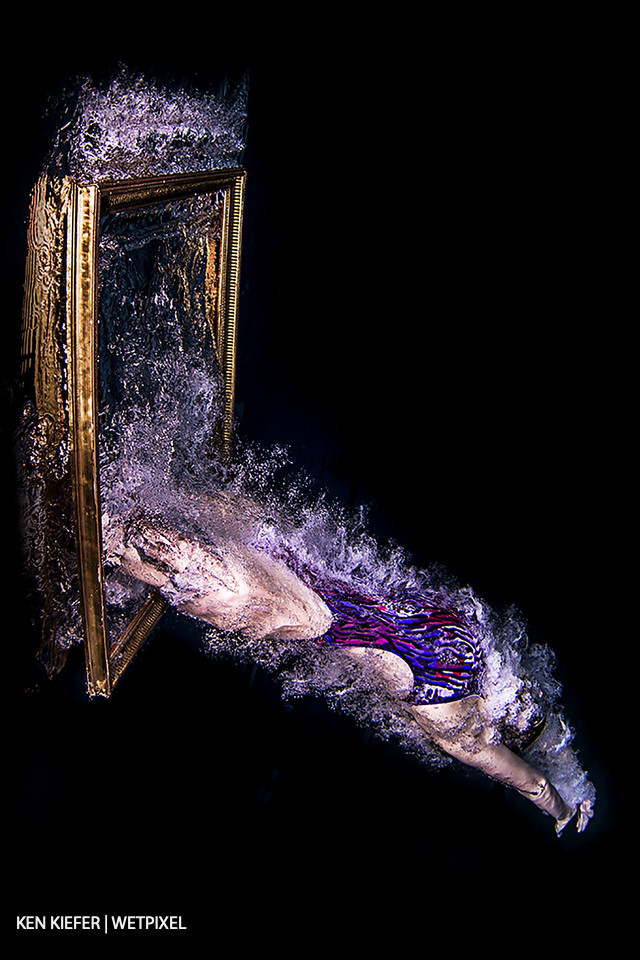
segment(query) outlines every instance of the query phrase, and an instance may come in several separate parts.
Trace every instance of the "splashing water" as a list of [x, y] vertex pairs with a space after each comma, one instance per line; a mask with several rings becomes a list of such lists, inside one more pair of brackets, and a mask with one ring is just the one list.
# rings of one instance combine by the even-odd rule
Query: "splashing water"
[[[100, 481], [105, 551], [108, 558], [114, 518], [138, 512], [161, 516], [199, 544], [214, 544], [223, 523], [232, 524], [233, 533], [274, 556], [290, 553], [305, 567], [375, 596], [403, 589], [417, 589], [446, 600], [481, 634], [484, 666], [481, 691], [493, 720], [505, 730], [522, 730], [541, 708], [548, 718], [544, 734], [530, 750], [530, 760], [550, 778], [568, 804], [596, 798], [572, 746], [572, 733], [563, 716], [550, 648], [529, 643], [522, 618], [515, 610], [499, 616], [468, 587], [459, 587], [444, 571], [418, 569], [397, 544], [381, 545], [367, 528], [365, 508], [352, 512], [314, 491], [311, 479], [295, 469], [286, 449], [265, 449], [239, 438], [232, 461], [222, 463], [214, 456], [223, 392], [204, 296], [202, 248], [189, 240], [211, 228], [218, 200], [215, 195], [170, 204], [161, 215], [145, 210], [113, 215], [102, 223], [99, 260], [100, 302]], [[120, 177], [210, 169], [239, 164], [247, 109], [244, 85], [227, 98], [165, 88], [123, 71], [108, 87], [99, 89], [86, 80], [62, 103], [68, 115], [49, 156], [48, 167], [83, 178]], [[251, 641], [202, 626], [203, 645], [211, 656], [253, 661], [278, 677], [283, 697], [322, 696], [328, 703], [433, 764], [449, 763], [429, 743], [374, 672], [356, 664], [345, 652], [325, 645], [292, 641]], [[110, 631], [115, 635], [146, 588], [107, 563], [106, 590]], [[218, 506], [225, 500], [243, 505], [225, 522]], [[78, 640], [78, 629], [70, 626], [66, 644]], [[36, 450], [38, 430], [29, 433], [32, 452]]]
[[[24, 289], [36, 291], [38, 319], [53, 327], [47, 362], [58, 371], [60, 403], [54, 412], [37, 409], [28, 381], [15, 446], [21, 505], [22, 541], [25, 565], [40, 594], [47, 635], [51, 637], [41, 652], [48, 669], [55, 672], [64, 662], [67, 650], [82, 640], [83, 631], [79, 610], [79, 590], [71, 515], [71, 487], [66, 436], [61, 438], [57, 423], [62, 408], [64, 421], [68, 421], [65, 390], [66, 346], [64, 331], [62, 279], [66, 268], [61, 215], [65, 176], [85, 182], [236, 167], [241, 165], [247, 115], [247, 83], [243, 80], [235, 87], [207, 93], [174, 83], [161, 84], [120, 66], [114, 76], [102, 84], [81, 76], [58, 95], [49, 106], [49, 117], [57, 128], [43, 166], [44, 191], [39, 184], [34, 193], [38, 214], [30, 229], [29, 248], [33, 273]], [[133, 302], [134, 270], [128, 275], [123, 245], [119, 275], [117, 262], [112, 270], [114, 283], [123, 281], [130, 296], [130, 320], [141, 306]], [[129, 258], [143, 274], [146, 265], [140, 229]], [[134, 418], [122, 426], [120, 438], [124, 444], [129, 430], [129, 447], [136, 443]], [[176, 301], [166, 305], [175, 312], [191, 308], [174, 288], [170, 293]], [[100, 296], [108, 311], [110, 293], [113, 309], [114, 284], [105, 283]], [[102, 263], [110, 257], [107, 240], [101, 250]], [[151, 440], [150, 433], [136, 445], [142, 451]], [[168, 292], [158, 288], [158, 306]], [[107, 460], [109, 436], [104, 435]], [[152, 330], [152, 310], [146, 317]], [[158, 431], [155, 455], [160, 455]], [[192, 381], [183, 377], [179, 382], [185, 386]], [[180, 231], [180, 215], [173, 224]]]
[[176, 173], [198, 172], [239, 166], [245, 145], [248, 87], [245, 79], [234, 89], [226, 89], [213, 93], [193, 90], [174, 84], [163, 85], [147, 77], [133, 73], [122, 64], [115, 77], [103, 84], [96, 84], [91, 78], [82, 77], [51, 102], [49, 112], [58, 128], [47, 161], [48, 168], [82, 180], [119, 179]]
[[[468, 587], [460, 587], [441, 570], [418, 569], [397, 544], [381, 545], [368, 529], [365, 507], [352, 511], [316, 492], [311, 478], [296, 469], [287, 451], [279, 447], [265, 449], [239, 438], [233, 459], [224, 465], [202, 460], [198, 453], [212, 442], [220, 387], [216, 369], [179, 350], [156, 357], [153, 370], [163, 390], [150, 403], [145, 394], [128, 408], [117, 442], [103, 444], [110, 452], [101, 478], [105, 510], [105, 540], [107, 544], [112, 517], [138, 510], [165, 518], [196, 543], [213, 545], [225, 529], [219, 509], [219, 497], [230, 497], [238, 524], [230, 533], [276, 557], [289, 554], [324, 580], [336, 579], [373, 597], [414, 588], [452, 606], [480, 631], [485, 665], [481, 691], [493, 721], [514, 739], [543, 711], [548, 719], [544, 734], [526, 756], [552, 780], [567, 803], [596, 798], [571, 745], [572, 734], [562, 715], [559, 685], [553, 675], [553, 652], [547, 647], [529, 643], [524, 622], [515, 609], [499, 616]], [[254, 640], [201, 626], [203, 643], [210, 656], [258, 664], [278, 680], [284, 699], [320, 696], [330, 705], [433, 765], [449, 763], [426, 739], [375, 669], [363, 669], [345, 652], [327, 645], [294, 641]], [[117, 567], [107, 577], [108, 598], [114, 608], [137, 596], [141, 585], [126, 578]]]

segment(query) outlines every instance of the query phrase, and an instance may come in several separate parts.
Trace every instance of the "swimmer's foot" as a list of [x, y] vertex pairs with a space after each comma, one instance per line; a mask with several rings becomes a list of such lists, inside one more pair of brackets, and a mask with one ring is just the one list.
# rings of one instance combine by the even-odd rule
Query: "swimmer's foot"
[[584, 831], [588, 825], [588, 824], [594, 813], [592, 800], [585, 800], [578, 806], [578, 816], [576, 824], [576, 830], [580, 833]]
[[556, 833], [559, 837], [567, 825], [577, 813], [576, 828], [577, 833], [582, 833], [588, 825], [589, 821], [593, 815], [593, 803], [589, 800], [584, 800], [577, 806], [570, 806], [567, 816], [556, 820], [555, 828]]
[[560, 836], [564, 830], [567, 825], [576, 814], [576, 806], [569, 806], [567, 815], [563, 817], [556, 820], [555, 827], [555, 831], [558, 836]]

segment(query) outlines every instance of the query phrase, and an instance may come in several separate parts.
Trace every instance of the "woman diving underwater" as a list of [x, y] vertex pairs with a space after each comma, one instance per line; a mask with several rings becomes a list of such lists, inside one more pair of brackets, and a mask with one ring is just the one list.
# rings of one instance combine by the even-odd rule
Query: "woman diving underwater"
[[582, 796], [563, 796], [549, 778], [516, 751], [534, 741], [545, 725], [540, 706], [529, 699], [512, 725], [518, 728], [515, 751], [505, 744], [504, 729], [487, 700], [486, 659], [488, 640], [481, 621], [451, 597], [433, 590], [405, 586], [384, 590], [367, 588], [299, 557], [287, 546], [266, 547], [260, 536], [260, 510], [246, 501], [221, 496], [207, 501], [207, 535], [182, 534], [175, 523], [137, 512], [125, 518], [105, 516], [103, 524], [107, 567], [156, 588], [175, 609], [241, 641], [315, 643], [340, 650], [360, 669], [375, 673], [404, 717], [444, 753], [517, 791], [554, 819], [558, 835], [575, 815], [577, 832], [585, 830], [593, 811], [594, 791], [587, 781]]

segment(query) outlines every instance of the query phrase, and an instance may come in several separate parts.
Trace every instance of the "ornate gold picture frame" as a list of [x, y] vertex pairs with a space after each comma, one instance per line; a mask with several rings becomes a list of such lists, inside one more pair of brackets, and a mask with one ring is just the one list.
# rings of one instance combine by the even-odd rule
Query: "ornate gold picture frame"
[[[41, 452], [46, 474], [45, 510], [55, 512], [61, 472], [67, 474], [77, 559], [80, 612], [85, 645], [88, 693], [107, 697], [166, 609], [166, 602], [158, 593], [146, 598], [114, 644], [107, 641], [102, 540], [98, 426], [99, 302], [98, 260], [102, 219], [114, 213], [161, 206], [200, 195], [215, 195], [216, 243], [205, 250], [208, 318], [223, 383], [224, 409], [219, 435], [219, 455], [224, 456], [230, 450], [234, 399], [236, 342], [242, 226], [246, 172], [241, 168], [85, 184], [68, 179], [55, 182], [45, 176], [37, 185], [32, 203], [23, 328], [23, 375], [33, 377], [34, 401], [43, 440]], [[69, 452], [61, 469], [59, 449], [67, 444]]]

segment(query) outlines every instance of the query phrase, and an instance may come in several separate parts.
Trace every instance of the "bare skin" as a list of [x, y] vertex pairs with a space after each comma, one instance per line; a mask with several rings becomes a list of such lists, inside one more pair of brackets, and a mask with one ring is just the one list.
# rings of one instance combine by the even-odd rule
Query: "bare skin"
[[332, 617], [324, 602], [285, 565], [262, 552], [239, 541], [226, 539], [216, 553], [145, 522], [140, 522], [116, 549], [121, 567], [133, 577], [157, 588], [182, 612], [228, 632], [238, 632], [255, 639], [311, 639], [328, 631]]
[[[228, 632], [238, 632], [253, 639], [312, 639], [324, 635], [331, 625], [331, 613], [321, 598], [306, 586], [287, 566], [239, 539], [224, 537], [213, 550], [205, 548], [144, 519], [111, 540], [111, 558], [135, 578], [156, 587], [178, 610]], [[554, 787], [537, 769], [503, 745], [480, 696], [472, 696], [448, 703], [419, 705], [409, 703], [414, 681], [409, 665], [392, 653], [371, 648], [346, 648], [354, 659], [381, 674], [387, 686], [432, 742], [457, 760], [514, 789], [555, 820], [558, 835], [577, 812], [577, 832], [583, 832], [593, 812], [588, 801], [576, 809], [565, 802]]]
[[428, 737], [446, 753], [459, 761], [516, 790], [556, 821], [555, 829], [558, 835], [577, 812], [576, 830], [582, 833], [592, 815], [590, 804], [586, 802], [576, 809], [565, 802], [551, 783], [533, 766], [499, 742], [499, 735], [488, 714], [484, 700], [479, 696], [472, 696], [447, 703], [428, 705], [411, 704], [408, 700], [413, 688], [413, 676], [409, 667], [403, 660], [389, 651], [366, 648], [352, 648], [350, 653], [353, 658], [375, 668], [384, 677], [387, 688], [392, 690]]
[[499, 742], [497, 731], [488, 716], [483, 698], [477, 696], [471, 696], [455, 702], [430, 705], [413, 705], [409, 707], [417, 722], [430, 738], [451, 756], [516, 790], [540, 809], [554, 818], [558, 835], [577, 812], [576, 828], [579, 833], [585, 829], [592, 814], [590, 805], [586, 802], [576, 808], [567, 804], [547, 778], [533, 766]]

